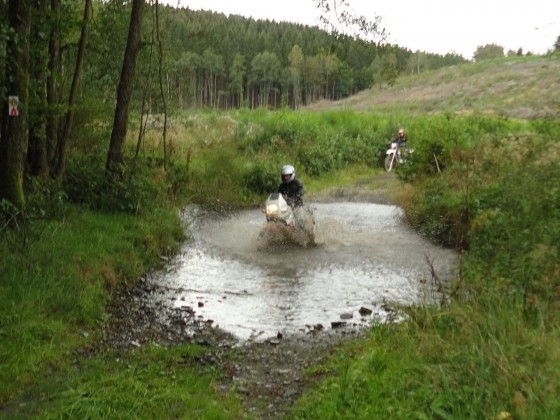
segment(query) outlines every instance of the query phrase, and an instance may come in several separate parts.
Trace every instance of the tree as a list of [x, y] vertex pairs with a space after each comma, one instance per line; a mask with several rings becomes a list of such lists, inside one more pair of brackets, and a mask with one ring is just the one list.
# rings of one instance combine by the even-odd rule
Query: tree
[[232, 95], [238, 97], [237, 106], [242, 108], [244, 99], [243, 96], [243, 80], [245, 73], [245, 61], [244, 57], [240, 53], [236, 53], [233, 59], [232, 64], [230, 70], [230, 78], [231, 82], [230, 87]]
[[55, 146], [57, 138], [59, 114], [56, 110], [56, 106], [59, 100], [56, 81], [62, 67], [62, 58], [60, 46], [61, 42], [61, 29], [60, 6], [59, 0], [51, 0], [51, 7], [52, 25], [49, 33], [47, 74], [46, 87], [46, 99], [48, 107], [46, 118], [47, 159], [49, 163], [49, 168], [54, 162]]
[[[336, 55], [331, 53], [327, 53], [323, 58], [323, 76], [325, 79], [325, 97], [335, 100], [336, 76], [341, 65], [340, 61]], [[330, 89], [332, 84], [332, 90]]]
[[202, 55], [202, 64], [204, 71], [205, 92], [207, 100], [206, 103], [212, 107], [217, 107], [217, 80], [219, 75], [221, 75], [224, 69], [223, 57], [215, 53], [211, 48], [207, 48]]
[[559, 35], [554, 45], [553, 50], [554, 53], [559, 53], [560, 51], [560, 35]]
[[174, 65], [176, 82], [178, 86], [178, 93], [179, 105], [182, 110], [184, 101], [187, 100], [190, 106], [197, 106], [197, 91], [198, 93], [197, 84], [198, 84], [197, 71], [200, 66], [201, 60], [200, 56], [196, 53], [192, 52], [183, 52]]
[[56, 176], [61, 177], [65, 168], [67, 143], [69, 138], [73, 121], [74, 113], [73, 107], [75, 103], [77, 95], [79, 82], [81, 74], [87, 39], [88, 26], [91, 15], [92, 0], [86, 0], [84, 4], [84, 15], [77, 55], [74, 72], [70, 89], [67, 109], [61, 135], [57, 142], [54, 172]]
[[304, 68], [304, 92], [305, 96], [304, 103], [310, 103], [318, 99], [320, 94], [321, 88], [321, 82], [322, 70], [321, 66], [320, 61], [317, 55], [305, 57]]
[[[29, 40], [31, 23], [29, 2], [25, 0], [10, 0], [8, 6], [8, 23], [10, 35], [6, 41], [5, 86], [3, 90], [8, 97], [4, 96], [0, 127], [0, 202], [5, 199], [17, 208], [22, 209], [25, 204], [25, 198], [23, 186], [24, 162], [24, 152], [27, 146], [27, 136], [29, 73]], [[19, 115], [9, 115], [10, 104], [8, 96], [17, 96], [19, 100], [18, 107]]]
[[32, 175], [43, 178], [49, 177], [49, 165], [47, 153], [47, 75], [46, 69], [48, 58], [48, 38], [44, 35], [49, 32], [47, 22], [47, 18], [49, 14], [47, 0], [38, 0], [35, 7], [31, 11], [31, 18], [33, 22], [30, 38], [33, 47], [30, 51], [30, 71], [31, 75], [29, 95], [29, 136], [27, 154], [27, 159]]
[[277, 81], [280, 74], [280, 69], [281, 67], [280, 62], [276, 54], [265, 50], [264, 52], [257, 54], [251, 62], [251, 74], [253, 83], [259, 87], [259, 106], [267, 106], [269, 102], [270, 96], [269, 97], [273, 84]]
[[385, 28], [381, 26], [381, 16], [373, 16], [373, 20], [367, 17], [354, 14], [351, 8], [350, 0], [313, 0], [317, 8], [323, 13], [320, 19], [325, 27], [335, 34], [342, 32], [347, 33], [356, 38], [360, 38], [375, 42], [384, 43], [388, 34]]
[[300, 107], [302, 99], [301, 90], [302, 79], [302, 75], [304, 63], [305, 58], [302, 50], [300, 46], [296, 44], [292, 48], [288, 58], [290, 64], [289, 67], [289, 74], [290, 84], [292, 85], [293, 93], [293, 105], [296, 110]]
[[372, 86], [378, 84], [380, 89], [384, 82], [391, 86], [394, 84], [398, 74], [397, 67], [398, 64], [396, 54], [392, 51], [385, 51], [376, 57], [372, 62], [369, 68], [369, 70], [372, 76]]
[[479, 61], [488, 59], [492, 59], [504, 57], [504, 48], [495, 44], [487, 44], [483, 46], [478, 46], [473, 56], [474, 61]]
[[429, 70], [428, 60], [428, 56], [425, 52], [417, 51], [408, 59], [407, 65], [411, 70], [412, 74], [416, 73], [418, 74], [422, 71]]
[[141, 30], [144, 4], [144, 0], [133, 0], [127, 41], [117, 94], [117, 101], [109, 149], [105, 168], [109, 171], [115, 171], [124, 162], [123, 153], [123, 146], [126, 138], [128, 119], [128, 111], [131, 98], [136, 65], [137, 56], [141, 46]]

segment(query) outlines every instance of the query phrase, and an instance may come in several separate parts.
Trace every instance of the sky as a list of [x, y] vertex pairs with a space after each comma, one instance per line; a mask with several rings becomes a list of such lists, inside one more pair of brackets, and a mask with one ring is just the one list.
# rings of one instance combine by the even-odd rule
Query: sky
[[[389, 33], [388, 42], [414, 51], [418, 50], [438, 54], [457, 53], [471, 60], [477, 47], [492, 43], [504, 47], [505, 51], [522, 49], [524, 53], [544, 54], [553, 47], [560, 33], [560, 0], [353, 0], [348, 0], [355, 14], [364, 16], [372, 20], [376, 15], [381, 17], [381, 24]], [[319, 19], [321, 12], [316, 8], [314, 0], [165, 0], [164, 3], [194, 10], [200, 9], [255, 18], [298, 23], [315, 26], [321, 25]]]

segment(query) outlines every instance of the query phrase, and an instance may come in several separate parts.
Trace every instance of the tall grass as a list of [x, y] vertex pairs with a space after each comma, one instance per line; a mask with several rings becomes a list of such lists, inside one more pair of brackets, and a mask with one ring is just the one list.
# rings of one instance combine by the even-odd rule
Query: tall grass
[[445, 293], [448, 304], [441, 307], [425, 306], [400, 309], [408, 320], [398, 325], [374, 327], [369, 341], [349, 350], [357, 354], [347, 361], [344, 349], [330, 367], [332, 376], [318, 385], [313, 392], [304, 397], [295, 412], [297, 418], [553, 418], [560, 416], [560, 355], [558, 351], [560, 318], [560, 216], [558, 208], [560, 167], [557, 121], [526, 123], [495, 118], [441, 116], [411, 121], [415, 151], [412, 164], [400, 170], [399, 176], [410, 184], [398, 201], [411, 224], [424, 235], [461, 251], [460, 275]]
[[[12, 408], [22, 405], [24, 414], [50, 417], [136, 417], [143, 410], [151, 416], [179, 416], [183, 409], [192, 409], [195, 417], [208, 411], [214, 417], [241, 415], [234, 400], [223, 400], [210, 389], [213, 373], [185, 368], [181, 354], [192, 349], [163, 350], [149, 347], [127, 357], [126, 365], [111, 355], [95, 357], [74, 367], [75, 349], [91, 345], [105, 323], [104, 307], [114, 288], [155, 266], [162, 252], [174, 252], [183, 235], [175, 207], [191, 201], [220, 210], [257, 204], [278, 184], [281, 165], [291, 162], [307, 186], [333, 182], [333, 174], [379, 172], [387, 144], [399, 127], [405, 127], [414, 153], [410, 164], [397, 169], [397, 177], [407, 184], [398, 200], [411, 224], [424, 235], [462, 251], [460, 276], [449, 290], [445, 306], [400, 308], [409, 320], [399, 325], [376, 325], [369, 340], [344, 349], [326, 368], [332, 375], [302, 399], [293, 416], [304, 418], [366, 417], [471, 418], [554, 418], [559, 416], [560, 359], [558, 326], [560, 305], [558, 182], [558, 121], [527, 122], [484, 116], [459, 117], [451, 114], [417, 118], [400, 112], [387, 116], [351, 112], [279, 112], [202, 113], [176, 116], [170, 131], [166, 171], [163, 166], [161, 137], [150, 131], [142, 144], [140, 156], [134, 160], [135, 138], [132, 134], [126, 156], [135, 170], [108, 181], [96, 163], [104, 159], [70, 159], [67, 180], [61, 185], [31, 185], [29, 212], [38, 219], [15, 230], [2, 227], [0, 245], [2, 268], [0, 275], [0, 405]], [[89, 158], [103, 148], [91, 147]], [[203, 397], [203, 393], [219, 400], [217, 404]]]
[[370, 338], [364, 342], [345, 347], [321, 373], [328, 377], [302, 398], [294, 412], [294, 418], [498, 418], [556, 418], [560, 412], [560, 402], [558, 398], [560, 369], [559, 338], [557, 334], [546, 336], [541, 329], [527, 328], [520, 306], [505, 299], [498, 293], [478, 297], [467, 305], [454, 304], [443, 309], [425, 308], [407, 308], [408, 321], [397, 325], [380, 325], [373, 328]]

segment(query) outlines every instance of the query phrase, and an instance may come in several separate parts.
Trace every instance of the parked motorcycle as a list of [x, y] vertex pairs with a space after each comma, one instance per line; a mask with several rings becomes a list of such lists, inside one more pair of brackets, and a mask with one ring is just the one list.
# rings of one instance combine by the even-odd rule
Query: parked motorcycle
[[391, 142], [387, 151], [386, 152], [386, 156], [384, 162], [384, 168], [386, 172], [390, 172], [395, 166], [405, 164], [409, 155], [414, 151], [406, 147], [402, 147], [396, 142]]
[[266, 245], [285, 244], [293, 244], [305, 247], [315, 245], [315, 217], [310, 207], [306, 206], [299, 206], [292, 209], [280, 193], [271, 193], [267, 199], [263, 211], [266, 216], [266, 223], [262, 228], [259, 237]]

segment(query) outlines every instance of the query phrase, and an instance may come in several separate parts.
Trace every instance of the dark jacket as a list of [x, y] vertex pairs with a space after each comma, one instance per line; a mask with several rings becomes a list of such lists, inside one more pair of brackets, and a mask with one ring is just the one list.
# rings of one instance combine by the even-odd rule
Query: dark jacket
[[407, 138], [406, 135], [402, 137], [403, 138], [397, 136], [392, 142], [394, 142], [398, 143], [399, 147], [400, 146], [404, 144], [405, 146], [407, 142]]
[[278, 191], [285, 199], [289, 206], [294, 207], [303, 205], [302, 195], [306, 192], [301, 182], [296, 178], [290, 182], [280, 184]]

